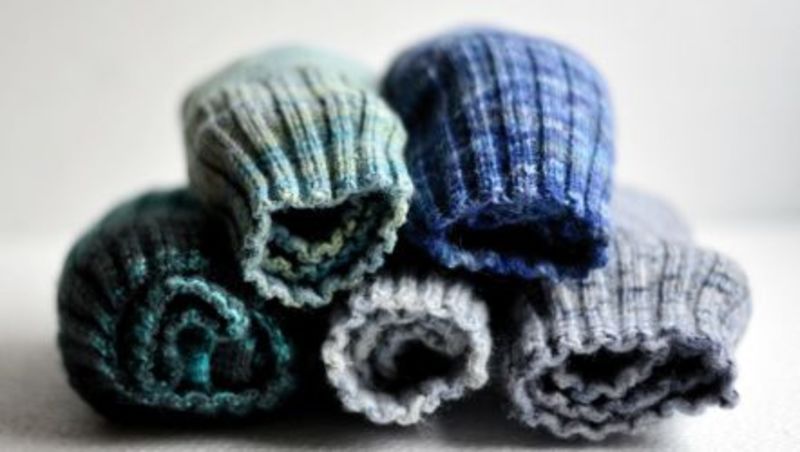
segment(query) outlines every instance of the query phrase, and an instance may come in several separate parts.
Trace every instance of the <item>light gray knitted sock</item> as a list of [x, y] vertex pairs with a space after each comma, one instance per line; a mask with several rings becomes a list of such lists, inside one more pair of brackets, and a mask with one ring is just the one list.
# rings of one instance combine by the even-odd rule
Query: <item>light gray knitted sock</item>
[[509, 343], [502, 377], [516, 417], [529, 426], [542, 427], [561, 437], [580, 436], [597, 441], [614, 432], [632, 433], [655, 420], [670, 415], [674, 410], [693, 413], [710, 404], [729, 408], [735, 404], [733, 349], [745, 329], [751, 308], [745, 275], [735, 263], [716, 253], [692, 246], [687, 228], [670, 208], [652, 197], [630, 192], [620, 192], [613, 209], [617, 223], [611, 244], [613, 251], [608, 266], [592, 272], [586, 280], [544, 284], [520, 297], [516, 305], [517, 336]]
[[482, 387], [488, 381], [488, 361], [492, 343], [489, 330], [487, 310], [483, 302], [476, 299], [470, 289], [460, 284], [449, 283], [433, 276], [421, 280], [413, 276], [390, 277], [385, 274], [353, 293], [346, 305], [333, 315], [332, 326], [321, 351], [329, 382], [337, 391], [338, 396], [347, 411], [363, 413], [370, 421], [380, 424], [410, 425], [419, 422], [424, 415], [434, 412], [443, 401], [458, 399], [468, 391]]

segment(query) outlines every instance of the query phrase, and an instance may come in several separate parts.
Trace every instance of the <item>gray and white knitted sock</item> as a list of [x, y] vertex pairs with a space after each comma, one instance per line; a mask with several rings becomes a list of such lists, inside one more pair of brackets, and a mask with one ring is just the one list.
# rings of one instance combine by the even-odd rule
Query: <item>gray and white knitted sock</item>
[[384, 275], [353, 293], [346, 305], [333, 315], [332, 326], [321, 351], [329, 382], [337, 391], [338, 396], [347, 411], [363, 413], [370, 421], [380, 424], [410, 425], [418, 422], [427, 414], [434, 412], [443, 401], [461, 398], [468, 391], [483, 387], [488, 379], [488, 362], [492, 344], [486, 307], [466, 286], [448, 282], [433, 276], [421, 280], [413, 276], [392, 277]]
[[614, 207], [617, 225], [611, 244], [613, 251], [608, 265], [581, 281], [547, 282], [520, 297], [516, 305], [517, 336], [509, 343], [502, 377], [513, 408], [513, 415], [531, 427], [543, 427], [561, 437], [580, 436], [597, 441], [614, 432], [634, 433], [648, 424], [677, 410], [693, 414], [706, 405], [734, 406], [738, 396], [733, 387], [735, 373], [732, 350], [745, 330], [751, 308], [745, 275], [735, 263], [717, 253], [695, 247], [689, 240], [688, 229], [668, 207], [654, 198], [622, 191]]

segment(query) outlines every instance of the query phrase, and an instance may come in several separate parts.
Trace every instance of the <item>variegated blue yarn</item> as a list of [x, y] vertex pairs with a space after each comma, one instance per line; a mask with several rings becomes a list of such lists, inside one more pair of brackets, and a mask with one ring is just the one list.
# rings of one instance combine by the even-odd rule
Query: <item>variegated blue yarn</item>
[[154, 417], [164, 420], [237, 417], [271, 411], [294, 389], [293, 348], [275, 318], [259, 307], [258, 298], [227, 271], [233, 261], [224, 250], [225, 232], [201, 210], [201, 204], [184, 190], [150, 193], [115, 208], [75, 244], [67, 257], [58, 289], [59, 345], [71, 385], [91, 405], [109, 417], [143, 419]]
[[335, 292], [355, 286], [364, 276], [378, 269], [394, 246], [398, 229], [405, 221], [412, 189], [402, 153], [407, 136], [401, 122], [377, 95], [365, 71], [356, 64], [326, 53], [300, 48], [274, 50], [237, 62], [196, 87], [186, 100], [183, 112], [191, 189], [205, 201], [228, 217], [245, 280], [253, 282], [263, 297], [277, 297], [284, 305], [317, 307], [328, 303]]
[[524, 278], [582, 276], [605, 261], [609, 227], [608, 206], [613, 160], [611, 109], [603, 79], [585, 59], [560, 44], [509, 32], [477, 28], [443, 35], [408, 49], [395, 60], [382, 83], [386, 98], [402, 117], [408, 131], [407, 162], [416, 190], [409, 216], [408, 237], [446, 266]]

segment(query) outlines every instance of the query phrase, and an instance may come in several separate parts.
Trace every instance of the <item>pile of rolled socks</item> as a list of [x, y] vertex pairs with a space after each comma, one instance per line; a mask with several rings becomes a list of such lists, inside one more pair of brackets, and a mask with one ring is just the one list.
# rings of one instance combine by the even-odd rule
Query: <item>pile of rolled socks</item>
[[[188, 186], [148, 192], [116, 206], [80, 237], [67, 255], [58, 289], [59, 344], [69, 383], [96, 411], [121, 422], [227, 420], [234, 423], [285, 409], [297, 395], [321, 387], [343, 410], [378, 424], [413, 425], [478, 390], [492, 387], [507, 398], [496, 412], [555, 435], [599, 440], [613, 433], [632, 433], [676, 411], [694, 413], [711, 404], [729, 408], [736, 404], [734, 351], [746, 328], [751, 308], [746, 275], [732, 259], [695, 243], [681, 215], [659, 198], [619, 186], [612, 179], [615, 158], [612, 109], [606, 84], [596, 68], [577, 52], [554, 41], [496, 29], [460, 29], [428, 39], [400, 52], [381, 78], [347, 58], [305, 47], [284, 47], [241, 58], [193, 86], [182, 108]], [[323, 319], [324, 328], [311, 327], [311, 318]]]

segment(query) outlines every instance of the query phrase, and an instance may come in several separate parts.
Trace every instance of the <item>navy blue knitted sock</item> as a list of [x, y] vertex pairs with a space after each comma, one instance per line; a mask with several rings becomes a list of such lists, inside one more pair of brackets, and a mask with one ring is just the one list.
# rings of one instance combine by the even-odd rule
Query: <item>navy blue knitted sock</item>
[[405, 51], [394, 62], [383, 81], [384, 94], [402, 118], [410, 136], [405, 156], [416, 190], [409, 215], [408, 237], [446, 266], [528, 278], [540, 277], [581, 276], [605, 262], [608, 237], [608, 205], [613, 159], [611, 112], [604, 82], [591, 65], [576, 53], [550, 41], [494, 30], [469, 30], [443, 35]]

